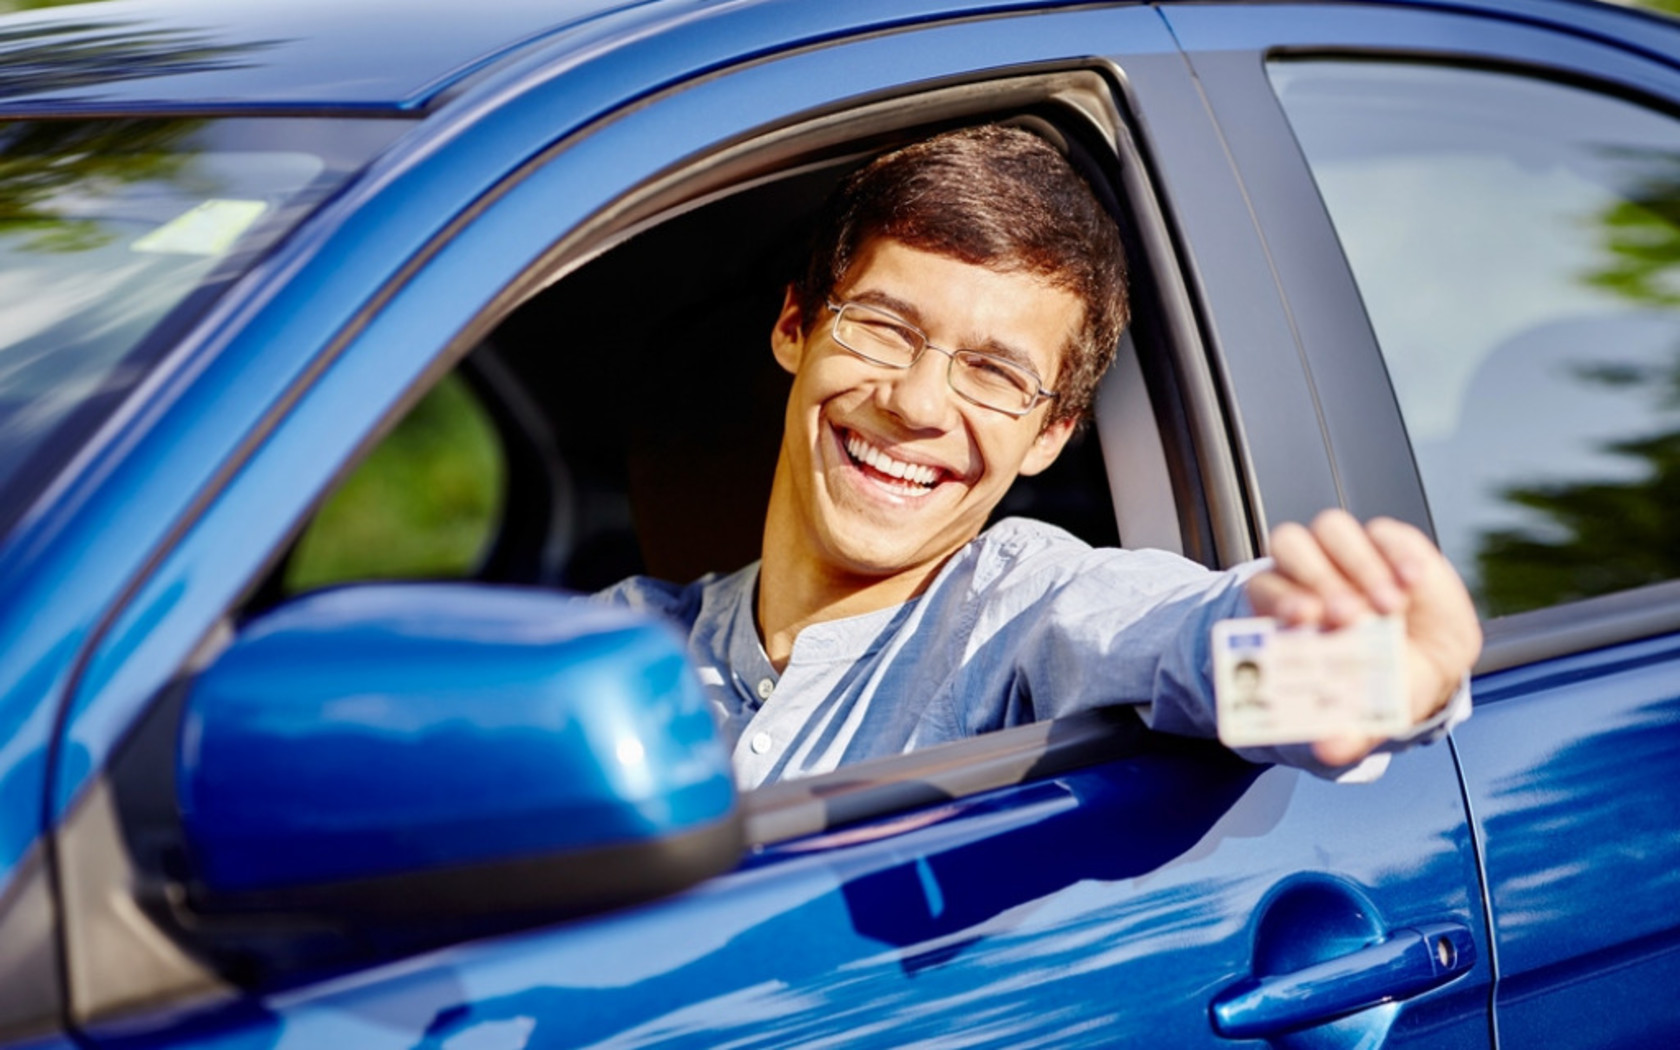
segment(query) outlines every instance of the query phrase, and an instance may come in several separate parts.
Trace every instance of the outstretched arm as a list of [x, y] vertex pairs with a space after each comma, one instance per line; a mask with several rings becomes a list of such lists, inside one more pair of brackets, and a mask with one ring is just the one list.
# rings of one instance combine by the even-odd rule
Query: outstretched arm
[[[1459, 687], [1480, 653], [1482, 637], [1477, 615], [1463, 581], [1432, 541], [1415, 527], [1393, 519], [1376, 517], [1364, 526], [1344, 510], [1326, 510], [1306, 526], [1287, 522], [1271, 532], [1272, 567], [1249, 580], [1246, 594], [1257, 615], [1272, 616], [1287, 625], [1340, 628], [1371, 614], [1400, 616], [1405, 624], [1410, 697], [1414, 726], [1439, 713]], [[1332, 767], [1353, 764], [1383, 742], [1379, 738], [1346, 737], [1321, 741], [1312, 746], [1316, 759]]]

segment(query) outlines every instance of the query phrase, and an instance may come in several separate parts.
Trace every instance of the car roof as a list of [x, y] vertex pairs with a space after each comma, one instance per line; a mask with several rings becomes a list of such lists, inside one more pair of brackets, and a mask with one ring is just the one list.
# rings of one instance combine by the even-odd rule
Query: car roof
[[[191, 112], [238, 110], [411, 112], [421, 110], [451, 86], [536, 42], [616, 11], [666, 6], [679, 18], [685, 0], [34, 0], [52, 5], [0, 15], [0, 114]], [[904, 4], [925, 17], [937, 10], [948, 15], [964, 8], [963, 0], [929, 0]], [[1461, 0], [1468, 5], [1501, 8], [1551, 7], [1547, 0]], [[1567, 7], [1610, 8], [1598, 0], [1561, 0]], [[1647, 9], [1666, 0], [1615, 0]], [[997, 9], [997, 0], [980, 0], [975, 7]], [[1428, 3], [1424, 0], [1385, 0], [1401, 4]]]
[[110, 112], [223, 108], [414, 110], [441, 91], [522, 46], [611, 11], [638, 5], [637, 0], [140, 0], [73, 0], [50, 7], [0, 15], [0, 110]]

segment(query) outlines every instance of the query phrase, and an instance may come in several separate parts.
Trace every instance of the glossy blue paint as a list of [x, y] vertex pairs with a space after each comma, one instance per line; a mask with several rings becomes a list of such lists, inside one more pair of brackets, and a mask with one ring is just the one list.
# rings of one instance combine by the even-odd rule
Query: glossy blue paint
[[1470, 802], [1481, 835], [1502, 981], [1497, 1004], [1502, 1034], [1513, 1045], [1542, 1042], [1550, 1046], [1665, 1045], [1680, 1040], [1680, 1003], [1645, 993], [1680, 983], [1680, 821], [1680, 675], [1680, 637], [1671, 636], [1560, 659], [1488, 676], [1478, 683], [1479, 713], [1457, 735]]
[[[1435, 749], [1401, 758], [1383, 789], [1351, 789], [1225, 759], [1146, 753], [1058, 779], [943, 804], [763, 850], [741, 869], [667, 901], [544, 930], [447, 949], [407, 963], [261, 1000], [269, 1020], [258, 1026], [248, 1012], [208, 1019], [190, 1034], [101, 1040], [114, 1048], [267, 1046], [287, 1050], [349, 1042], [369, 1050], [452, 1047], [507, 1038], [510, 1045], [791, 1046], [823, 1043], [894, 1046], [961, 1037], [974, 1047], [1103, 1046], [1130, 1039], [1174, 1047], [1230, 1047], [1212, 1028], [1210, 1007], [1217, 990], [1251, 973], [1258, 915], [1278, 882], [1333, 870], [1372, 902], [1374, 921], [1392, 926], [1420, 925], [1430, 916], [1479, 925], [1471, 857], [1450, 755]], [[1337, 1047], [1388, 1037], [1390, 1046], [1485, 1047], [1489, 967], [1479, 958], [1470, 978], [1404, 1004], [1365, 1012], [1340, 1022]], [[1297, 942], [1320, 944], [1310, 907], [1290, 917]]]
[[8, 1050], [82, 1050], [80, 1045], [63, 1036], [55, 1035], [50, 1035], [35, 1039], [31, 1039], [20, 1042], [10, 1042], [6, 1044]]
[[[1648, 2], [1621, 3], [1616, 0], [1479, 0], [1474, 9], [1531, 23], [1560, 29], [1572, 35], [1594, 38], [1604, 43], [1673, 64], [1680, 60], [1680, 19]], [[1438, 9], [1433, 0], [1392, 0], [1396, 5]]]
[[[952, 0], [908, 6], [879, 0], [836, 7], [805, 4], [716, 5], [702, 0], [675, 0], [605, 14], [471, 82], [231, 290], [158, 369], [151, 387], [88, 448], [39, 512], [0, 543], [0, 590], [11, 597], [0, 617], [0, 723], [27, 727], [0, 749], [0, 778], [20, 803], [0, 827], [0, 848], [20, 848], [38, 832], [31, 799], [41, 791], [48, 727], [80, 654], [104, 615], [235, 451], [403, 264], [526, 159], [603, 113], [690, 76], [796, 44], [966, 11]], [[48, 809], [59, 815], [133, 717], [131, 705], [83, 720], [60, 750]], [[1169, 51], [1172, 42], [1145, 9], [1135, 9], [1127, 32]], [[123, 664], [144, 682], [161, 681], [178, 660]], [[907, 55], [905, 75], [920, 66], [935, 74], [964, 71], [959, 56], [929, 62]], [[141, 624], [166, 625], [162, 609], [181, 596], [171, 589], [163, 606], [149, 605]], [[611, 166], [594, 176], [597, 200], [616, 192]], [[1019, 60], [1010, 44], [992, 38], [990, 63]], [[17, 854], [0, 851], [0, 888], [8, 882]], [[697, 132], [730, 122], [720, 111], [699, 117]], [[1084, 44], [1069, 44], [1038, 54], [1085, 54]], [[212, 100], [183, 86], [183, 97], [198, 105]], [[253, 542], [248, 521], [229, 534]], [[257, 5], [227, 5], [228, 20]], [[889, 83], [894, 71], [882, 68], [875, 77]], [[122, 104], [145, 108], [139, 95]], [[560, 222], [542, 229], [558, 237]], [[826, 102], [835, 93], [809, 92]]]
[[[27, 69], [27, 76], [0, 79], [0, 108], [37, 112], [190, 110], [208, 107], [260, 107], [266, 109], [418, 109], [462, 81], [555, 37], [559, 42], [540, 61], [583, 50], [595, 24], [657, 31], [689, 19], [717, 26], [769, 19], [780, 24], [777, 47], [875, 26], [1035, 7], [1067, 6], [1068, 0], [966, 3], [955, 0], [925, 0], [915, 3], [862, 0], [842, 10], [823, 11], [793, 0], [768, 0], [723, 11], [702, 0], [508, 0], [478, 8], [444, 0], [363, 0], [355, 4], [308, 0], [288, 4], [222, 3], [217, 0], [99, 0], [0, 17], [0, 62]], [[578, 40], [570, 31], [589, 26]]]
[[[58, 683], [56, 677], [74, 656], [76, 636], [58, 639], [41, 637], [42, 631], [32, 640], [44, 650], [32, 666], [25, 665], [20, 679], [13, 680], [0, 696], [0, 893], [8, 883], [11, 873], [42, 832], [49, 745], [55, 728], [56, 707], [48, 701]], [[71, 750], [59, 760], [81, 778], [88, 772], [85, 754]]]
[[1273, 1037], [1430, 990], [1471, 969], [1476, 954], [1471, 930], [1459, 923], [1438, 923], [1392, 931], [1377, 943], [1295, 970], [1248, 979], [1219, 996], [1213, 1007], [1215, 1025], [1221, 1034], [1231, 1038]]
[[[1509, 61], [1515, 54], [1532, 62], [1579, 68], [1596, 77], [1664, 95], [1673, 89], [1675, 59], [1680, 57], [1680, 36], [1674, 36], [1662, 62], [1630, 48], [1610, 47], [1589, 35], [1552, 32], [1503, 10], [1479, 11], [1470, 6], [1451, 12], [1423, 12], [1410, 5], [1280, 5], [1214, 4], [1174, 6], [1164, 12], [1182, 45], [1189, 50], [1263, 50], [1274, 47], [1355, 49], [1372, 53], [1428, 54], [1465, 60]], [[1630, 14], [1627, 25], [1645, 30], [1647, 19]], [[1556, 15], [1565, 5], [1546, 5]]]
[[[261, 302], [276, 273], [286, 273], [300, 249], [307, 251], [308, 234], [299, 232], [302, 239], [288, 242], [236, 284], [174, 352], [168, 353], [142, 386], [0, 543], [0, 669], [0, 730], [9, 730], [0, 749], [0, 786], [12, 804], [0, 818], [0, 887], [4, 887], [21, 852], [39, 832], [50, 734], [61, 693], [100, 615], [191, 499], [195, 489], [240, 437], [238, 388], [220, 387], [226, 398], [206, 397], [196, 418], [168, 417], [168, 407], [213, 354], [216, 340]], [[92, 755], [73, 744], [60, 750], [56, 761], [59, 774], [81, 780], [92, 771]], [[251, 365], [240, 378], [268, 401], [278, 393], [262, 367]], [[341, 301], [359, 302], [353, 267], [336, 288]], [[185, 463], [158, 444], [183, 436], [197, 443], [181, 450]], [[161, 419], [163, 432], [149, 445], [137, 441]], [[316, 299], [325, 317], [331, 317], [332, 297], [324, 294]], [[313, 221], [331, 223], [334, 205]], [[358, 138], [347, 130], [359, 123], [339, 133], [341, 144]]]
[[186, 837], [207, 887], [218, 892], [269, 889], [659, 840], [726, 819], [735, 802], [729, 758], [679, 640], [667, 626], [628, 612], [554, 594], [462, 584], [352, 586], [299, 599], [251, 624], [193, 683], [182, 723], [176, 789]]

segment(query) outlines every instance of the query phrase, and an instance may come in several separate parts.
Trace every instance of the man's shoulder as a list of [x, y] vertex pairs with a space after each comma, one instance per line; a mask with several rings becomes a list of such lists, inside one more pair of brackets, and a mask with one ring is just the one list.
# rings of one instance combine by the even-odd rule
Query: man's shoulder
[[1075, 552], [1093, 550], [1091, 546], [1063, 528], [1035, 519], [1023, 517], [1008, 517], [993, 523], [976, 538], [976, 544], [1000, 554], [1016, 554], [1040, 551], [1058, 551]]
[[688, 625], [693, 625], [706, 605], [717, 607], [733, 605], [741, 590], [751, 588], [756, 580], [757, 562], [729, 574], [709, 573], [689, 583], [681, 584], [648, 576], [632, 576], [592, 595], [594, 600], [651, 612]]
[[1173, 578], [1191, 578], [1209, 575], [1205, 567], [1180, 555], [1161, 550], [1094, 547], [1061, 527], [1029, 518], [1012, 517], [1000, 520], [983, 532], [974, 542], [974, 555], [981, 566], [996, 563], [991, 573], [982, 568], [982, 574], [1028, 572], [1071, 574], [1090, 572], [1141, 573]]

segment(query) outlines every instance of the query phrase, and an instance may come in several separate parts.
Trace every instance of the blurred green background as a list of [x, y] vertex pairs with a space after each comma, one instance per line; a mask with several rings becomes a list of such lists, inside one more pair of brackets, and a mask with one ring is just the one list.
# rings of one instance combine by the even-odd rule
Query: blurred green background
[[285, 590], [291, 594], [332, 583], [371, 578], [441, 578], [470, 576], [492, 540], [503, 502], [507, 474], [492, 422], [464, 382], [454, 375], [445, 378], [386, 435], [322, 508], [300, 540], [285, 572]]

